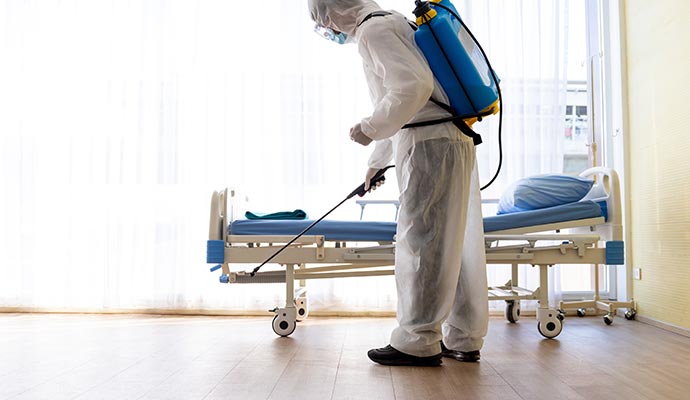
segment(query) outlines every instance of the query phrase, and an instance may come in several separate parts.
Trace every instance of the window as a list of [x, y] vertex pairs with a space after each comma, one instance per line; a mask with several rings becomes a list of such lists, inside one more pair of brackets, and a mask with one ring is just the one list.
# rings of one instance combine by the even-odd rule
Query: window
[[[615, 24], [611, 25], [603, 21], [616, 22], [612, 16], [619, 12], [617, 2], [605, 3], [594, 0], [572, 1], [568, 3], [570, 25], [568, 31], [569, 48], [568, 81], [564, 160], [564, 173], [577, 174], [583, 170], [594, 165], [603, 165], [616, 167], [611, 144], [612, 133], [615, 129], [609, 116], [614, 108], [610, 95], [612, 80], [604, 77], [611, 73], [613, 56], [619, 51]], [[561, 267], [559, 278], [562, 296], [567, 299], [587, 297], [592, 298], [595, 282], [595, 266], [589, 265]], [[600, 295], [605, 298], [626, 297], [624, 293], [618, 293], [616, 268], [598, 268]]]
[[563, 161], [563, 173], [576, 175], [589, 167], [588, 157], [590, 136], [588, 112], [587, 55], [587, 42], [585, 2], [570, 0], [568, 4], [568, 26], [566, 31], [568, 40], [568, 66], [566, 104]]

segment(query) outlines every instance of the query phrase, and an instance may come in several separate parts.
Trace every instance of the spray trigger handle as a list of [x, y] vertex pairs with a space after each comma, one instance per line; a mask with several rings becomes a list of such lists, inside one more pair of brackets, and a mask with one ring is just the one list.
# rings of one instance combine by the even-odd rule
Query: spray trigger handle
[[[391, 165], [381, 169], [377, 171], [377, 173], [371, 178], [370, 183], [370, 188], [376, 185], [377, 183], [385, 181], [385, 177], [384, 175], [386, 171], [395, 166]], [[362, 198], [366, 193], [365, 188], [365, 183], [363, 183], [348, 195], [348, 199], [353, 197], [357, 195]]]

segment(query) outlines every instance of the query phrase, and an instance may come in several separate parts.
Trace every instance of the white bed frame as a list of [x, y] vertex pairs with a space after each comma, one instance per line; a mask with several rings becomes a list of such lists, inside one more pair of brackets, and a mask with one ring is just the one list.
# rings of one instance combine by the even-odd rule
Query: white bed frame
[[[592, 302], [561, 303], [559, 309], [550, 307], [548, 297], [548, 268], [557, 264], [606, 264], [607, 260], [622, 264], [622, 233], [618, 176], [612, 169], [594, 168], [583, 172], [581, 176], [594, 178], [596, 183], [586, 198], [607, 201], [609, 219], [607, 223], [603, 217], [494, 232], [485, 236], [487, 264], [507, 264], [512, 266], [512, 278], [505, 286], [489, 288], [489, 300], [506, 300], [506, 318], [513, 323], [520, 318], [520, 300], [537, 300], [539, 305], [537, 310], [538, 330], [545, 337], [552, 338], [561, 333], [565, 307], [604, 309], [611, 321], [616, 308], [627, 308], [634, 313], [634, 302], [604, 302], [598, 299], [598, 287]], [[375, 242], [363, 247], [348, 247], [348, 243], [340, 241], [326, 241], [324, 236], [316, 235], [303, 236], [274, 258], [272, 262], [284, 266], [282, 270], [259, 272], [253, 277], [246, 271], [231, 271], [231, 264], [260, 264], [294, 237], [287, 236], [230, 235], [227, 228], [236, 214], [235, 192], [227, 189], [212, 193], [207, 262], [215, 265], [210, 271], [221, 269], [220, 283], [233, 284], [264, 283], [286, 283], [286, 303], [284, 307], [274, 309], [273, 329], [279, 336], [289, 336], [294, 330], [297, 322], [305, 319], [308, 315], [305, 281], [309, 279], [321, 279], [394, 275], [395, 242]], [[518, 286], [518, 267], [521, 263], [540, 268], [540, 288], [529, 290]], [[604, 241], [609, 248], [599, 246]], [[295, 289], [296, 279], [299, 283]]]

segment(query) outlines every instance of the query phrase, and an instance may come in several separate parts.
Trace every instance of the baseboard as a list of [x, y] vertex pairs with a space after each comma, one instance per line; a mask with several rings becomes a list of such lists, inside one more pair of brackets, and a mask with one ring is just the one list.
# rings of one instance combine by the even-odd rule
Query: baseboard
[[681, 335], [686, 337], [690, 337], [690, 329], [678, 326], [647, 317], [638, 314], [635, 316], [635, 320], [653, 326]]
[[239, 311], [231, 310], [208, 310], [186, 309], [158, 309], [154, 308], [146, 309], [106, 309], [72, 308], [68, 309], [54, 308], [30, 307], [0, 307], [0, 313], [24, 313], [47, 314], [78, 314], [111, 315], [123, 314], [136, 315], [170, 315], [193, 316], [267, 316], [272, 314], [268, 312], [256, 310]]
[[[97, 309], [81, 308], [71, 309], [28, 307], [0, 307], [0, 313], [25, 313], [48, 314], [79, 314], [112, 315], [120, 314], [137, 315], [196, 316], [222, 316], [245, 317], [255, 317], [260, 316], [264, 317], [273, 316], [273, 313], [265, 310], [222, 310], [168, 309]], [[396, 316], [395, 311], [336, 311], [310, 310], [309, 315], [316, 317], [356, 317], [387, 318]], [[521, 314], [524, 317], [532, 317], [536, 316], [536, 311], [532, 310], [523, 310]], [[502, 311], [496, 311], [492, 310], [489, 315], [493, 318], [505, 316]]]
[[[25, 307], [0, 307], [0, 313], [25, 313], [48, 314], [83, 314], [106, 315], [128, 314], [129, 315], [155, 315], [178, 316], [222, 316], [245, 317], [256, 317], [260, 316], [267, 317], [275, 315], [267, 310], [227, 310], [183, 309], [93, 309], [84, 308], [68, 309]], [[309, 311], [309, 316], [322, 317], [395, 317], [395, 311], [315, 311]]]

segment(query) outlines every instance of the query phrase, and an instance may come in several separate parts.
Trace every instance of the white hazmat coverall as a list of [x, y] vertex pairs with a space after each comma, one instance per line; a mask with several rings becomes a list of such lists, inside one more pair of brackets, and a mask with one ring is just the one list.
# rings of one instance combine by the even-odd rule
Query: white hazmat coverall
[[375, 148], [369, 160], [369, 168], [384, 168], [394, 157], [399, 185], [401, 205], [397, 229], [395, 272], [398, 299], [397, 318], [399, 325], [392, 333], [390, 344], [401, 352], [420, 357], [433, 356], [441, 352], [440, 344], [441, 338], [449, 349], [467, 352], [481, 349], [488, 324], [488, 297], [482, 214], [474, 143], [451, 123], [401, 130], [406, 123], [430, 120], [448, 116], [447, 112], [429, 101], [430, 97], [448, 104], [448, 98], [435, 80], [426, 60], [414, 42], [414, 31], [403, 16], [395, 11], [390, 15], [373, 17], [357, 27], [369, 13], [382, 10], [373, 0], [308, 0], [312, 18], [318, 24], [345, 33], [358, 44], [374, 109], [371, 115], [361, 120], [362, 133], [375, 141]]

